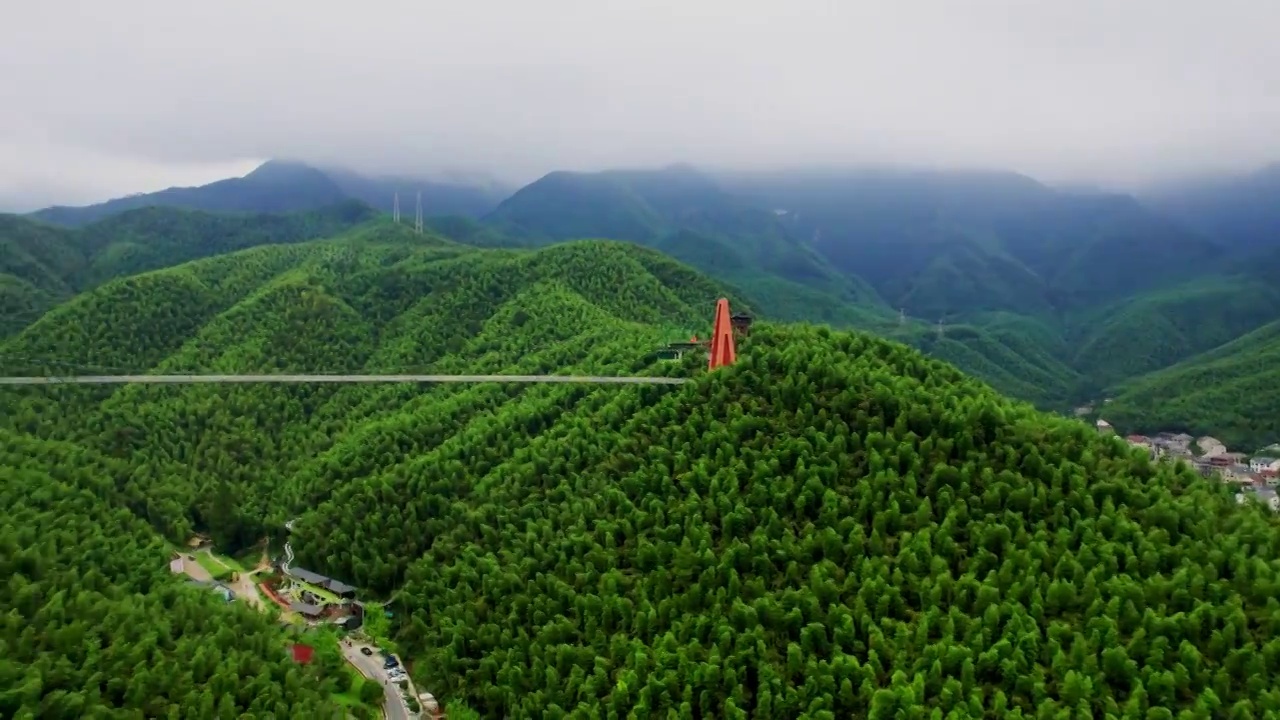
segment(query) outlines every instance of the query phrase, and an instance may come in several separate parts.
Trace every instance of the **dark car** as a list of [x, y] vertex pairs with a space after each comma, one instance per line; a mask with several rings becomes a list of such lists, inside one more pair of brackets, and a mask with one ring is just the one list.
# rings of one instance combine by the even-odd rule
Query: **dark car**
[[361, 653], [366, 656], [371, 656], [373, 653], [372, 649], [366, 646], [367, 647], [361, 647], [360, 650]]
[[388, 655], [384, 663], [384, 668], [388, 669], [393, 668], [399, 665], [399, 662], [395, 655]]

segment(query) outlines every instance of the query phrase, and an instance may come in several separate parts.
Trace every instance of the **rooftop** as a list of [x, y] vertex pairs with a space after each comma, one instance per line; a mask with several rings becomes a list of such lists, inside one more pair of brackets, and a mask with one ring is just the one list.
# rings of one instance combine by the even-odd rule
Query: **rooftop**
[[290, 603], [290, 609], [300, 614], [308, 616], [313, 616], [320, 615], [323, 611], [322, 606], [296, 601]]
[[296, 567], [291, 567], [289, 574], [298, 578], [306, 582], [318, 585], [323, 585], [331, 579], [329, 577], [308, 570]]
[[357, 591], [355, 587], [334, 579], [330, 579], [325, 583], [325, 587], [337, 594], [340, 594]]

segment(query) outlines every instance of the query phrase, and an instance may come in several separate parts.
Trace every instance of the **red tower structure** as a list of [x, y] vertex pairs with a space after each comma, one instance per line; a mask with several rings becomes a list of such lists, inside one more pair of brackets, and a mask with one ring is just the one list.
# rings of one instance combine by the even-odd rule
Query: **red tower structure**
[[717, 302], [716, 312], [710, 345], [709, 362], [709, 370], [733, 364], [736, 359], [736, 353], [733, 327], [731, 323], [728, 300], [721, 297]]

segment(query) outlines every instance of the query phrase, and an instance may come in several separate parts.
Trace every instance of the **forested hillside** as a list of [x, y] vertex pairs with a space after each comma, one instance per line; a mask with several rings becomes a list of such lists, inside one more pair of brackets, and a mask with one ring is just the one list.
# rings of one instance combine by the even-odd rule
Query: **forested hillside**
[[1250, 452], [1275, 442], [1280, 435], [1280, 326], [1278, 320], [1231, 342], [1160, 371], [1139, 378], [1124, 385], [1105, 411], [1109, 421], [1133, 430], [1180, 429], [1199, 434], [1211, 434], [1234, 448]]
[[1176, 184], [1154, 190], [1143, 199], [1159, 211], [1213, 237], [1237, 252], [1253, 254], [1280, 249], [1280, 163], [1274, 162], [1255, 171], [1241, 175], [1206, 179]]
[[[556, 404], [559, 389], [517, 386], [366, 387], [308, 386], [135, 387], [11, 389], [0, 395], [6, 473], [22, 471], [25, 484], [6, 481], [5, 490], [32, 502], [46, 497], [32, 489], [58, 476], [85, 505], [108, 538], [132, 532], [137, 550], [94, 541], [94, 520], [75, 525], [78, 506], [54, 496], [30, 517], [13, 504], [15, 540], [0, 536], [0, 563], [19, 569], [12, 582], [42, 583], [41, 599], [74, 576], [35, 574], [56, 552], [39, 541], [44, 523], [65, 522], [86, 536], [83, 552], [59, 542], [57, 560], [86, 572], [98, 557], [119, 563], [118, 590], [102, 584], [105, 599], [84, 596], [74, 607], [49, 609], [48, 640], [34, 641], [24, 623], [11, 626], [14, 652], [0, 660], [0, 708], [32, 710], [40, 717], [81, 717], [90, 706], [141, 707], [154, 716], [170, 701], [182, 717], [213, 717], [201, 692], [212, 695], [219, 718], [238, 706], [259, 717], [327, 717], [331, 682], [285, 678], [283, 635], [246, 610], [209, 613], [205, 594], [166, 580], [168, 550], [143, 522], [174, 540], [185, 540], [193, 529], [209, 530], [222, 550], [236, 551], [277, 530], [282, 522], [326, 499], [362, 466], [346, 462], [351, 443], [392, 436], [396, 455], [429, 441], [420, 432], [452, 433], [508, 402], [538, 398]], [[644, 372], [659, 347], [707, 324], [707, 310], [720, 291], [701, 277], [651, 251], [616, 243], [577, 243], [537, 252], [482, 251], [388, 225], [373, 225], [330, 241], [262, 247], [107, 283], [59, 307], [0, 347], [2, 374], [113, 370], [265, 372], [284, 371], [570, 372], [579, 367], [606, 373]], [[75, 675], [51, 668], [33, 652], [63, 652], [66, 641], [85, 635], [140, 648], [125, 664], [87, 664]], [[150, 659], [178, 674], [170, 680], [132, 671], [152, 645], [144, 618], [150, 616], [184, 636], [149, 652], [181, 652], [179, 660]], [[219, 653], [258, 682], [239, 685], [225, 701]], [[416, 416], [424, 425], [402, 451], [404, 411], [452, 407], [451, 414]], [[115, 635], [82, 613], [90, 609], [123, 623]], [[100, 698], [88, 689], [96, 671], [112, 692]], [[193, 657], [202, 687], [191, 692], [186, 667]], [[34, 598], [20, 609], [35, 613]], [[77, 628], [59, 636], [61, 623]]]
[[264, 244], [297, 242], [330, 236], [373, 218], [376, 213], [362, 203], [347, 201], [313, 212], [290, 214], [219, 214], [153, 206], [121, 213], [72, 231], [12, 215], [0, 215], [0, 339], [30, 324], [49, 308], [79, 292], [114, 278]]
[[[388, 224], [368, 226], [339, 239], [287, 246], [269, 246], [114, 281], [59, 307], [0, 347], [7, 374], [62, 372], [327, 372], [570, 372], [586, 363], [598, 370], [630, 370], [669, 342], [707, 331], [717, 287], [656, 253], [620, 243], [571, 243], [536, 252], [478, 250]], [[140, 465], [126, 489], [160, 530], [180, 539], [195, 525], [206, 527], [225, 545], [236, 548], [262, 537], [267, 517], [274, 526], [324, 496], [330, 485], [304, 468], [346, 431], [368, 430], [361, 423], [386, 401], [393, 407], [411, 398], [469, 396], [467, 388], [330, 387], [125, 387], [112, 392], [94, 388], [11, 390], [2, 423], [44, 437], [73, 440]], [[480, 397], [543, 393], [543, 389], [485, 388]], [[69, 408], [77, 409], [63, 424], [48, 418]], [[188, 479], [173, 485], [174, 473]]]
[[1280, 287], [1265, 278], [1238, 273], [1224, 273], [1194, 280], [1162, 291], [1141, 294], [1123, 302], [1080, 315], [1073, 324], [1076, 329], [1069, 361], [1097, 391], [1167, 367], [1230, 342], [1280, 317]]
[[129, 511], [117, 491], [133, 469], [129, 465], [59, 441], [42, 441], [0, 429], [0, 503], [6, 509], [0, 527], [0, 574], [5, 584], [0, 596], [0, 717], [28, 719], [134, 718], [143, 717], [220, 718], [249, 715], [264, 718], [341, 718], [329, 697], [342, 667], [297, 666], [288, 658], [285, 634], [271, 619], [241, 605], [228, 605], [210, 592], [190, 587], [168, 573], [169, 550], [144, 520]]
[[729, 283], [748, 289], [774, 317], [786, 320], [824, 320], [844, 324], [868, 325], [886, 321], [890, 313], [873, 290], [862, 279], [833, 272], [819, 255], [799, 239], [788, 233], [771, 211], [725, 193], [713, 179], [691, 168], [680, 166], [651, 171], [613, 171], [598, 173], [554, 172], [519, 190], [484, 220], [509, 236], [536, 244], [582, 238], [602, 238], [628, 240], [650, 246]]
[[57, 206], [44, 209], [32, 214], [38, 219], [46, 222], [73, 227], [85, 225], [128, 210], [155, 207], [177, 208], [215, 212], [285, 213], [313, 210], [342, 202], [348, 198], [333, 180], [320, 171], [300, 163], [273, 161], [264, 164], [243, 177], [229, 178], [198, 187], [176, 187], [153, 193], [138, 193], [94, 205], [79, 207]]
[[890, 305], [924, 317], [964, 318], [974, 313], [999, 310], [1052, 318], [1064, 312], [1114, 301], [1202, 274], [1207, 266], [1220, 260], [1214, 243], [1146, 209], [1128, 196], [1057, 192], [1016, 173], [982, 173], [870, 170], [839, 172], [763, 173], [725, 177], [724, 186], [781, 211], [788, 228], [804, 237], [839, 270], [865, 278]]
[[[1280, 697], [1266, 681], [1280, 650], [1269, 631], [1280, 618], [1271, 596], [1280, 529], [1268, 512], [1236, 508], [1226, 489], [1169, 466], [1159, 467], [1081, 424], [1040, 416], [905, 348], [859, 335], [765, 327], [744, 343], [741, 364], [673, 392], [635, 389], [562, 415], [534, 439], [517, 430], [491, 437], [443, 467], [407, 459], [357, 492], [360, 504], [336, 500], [303, 520], [309, 538], [326, 537], [327, 563], [377, 566], [378, 549], [365, 550], [350, 538], [425, 531], [426, 556], [409, 564], [395, 607], [413, 616], [401, 633], [406, 643], [426, 650], [439, 679], [494, 717], [554, 716], [597, 708], [688, 717], [896, 717], [913, 715], [1135, 717], [1276, 712]], [[412, 498], [406, 506], [377, 512], [378, 495]]]
[[111, 282], [60, 307], [0, 346], [6, 375], [66, 367], [164, 372], [383, 371], [684, 375], [685, 386], [546, 385], [214, 385], [11, 388], [0, 395], [0, 422], [25, 443], [74, 448], [48, 467], [109, 480], [100, 497], [174, 538], [203, 527], [230, 550], [300, 514], [292, 535], [299, 562], [391, 598], [395, 636], [420, 685], [496, 718], [602, 716], [889, 718], [902, 716], [1081, 717], [1260, 717], [1280, 711], [1280, 694], [1267, 682], [1280, 668], [1276, 565], [1280, 527], [1269, 511], [1237, 506], [1225, 488], [1174, 466], [1159, 466], [1080, 423], [1045, 416], [905, 346], [861, 334], [759, 323], [740, 344], [738, 365], [709, 373], [696, 357], [660, 364], [653, 352], [665, 342], [707, 330], [712, 302], [725, 288], [653, 251], [622, 243], [576, 242], [535, 250], [481, 250], [376, 224], [335, 240], [257, 248]]
[[[1225, 344], [1280, 317], [1280, 294], [1272, 279], [1280, 269], [1280, 254], [1264, 241], [1269, 172], [1231, 184], [1189, 191], [1185, 226], [1122, 195], [1057, 191], [1017, 174], [884, 170], [806, 171], [711, 175], [683, 165], [657, 170], [621, 170], [593, 173], [553, 172], [518, 191], [481, 219], [472, 218], [497, 204], [500, 189], [424, 182], [426, 213], [451, 212], [426, 222], [431, 231], [465, 244], [488, 248], [540, 247], [568, 239], [599, 238], [636, 241], [689, 264], [748, 298], [763, 317], [863, 329], [913, 345], [1044, 409], [1063, 410], [1113, 394], [1119, 386]], [[113, 216], [72, 237], [46, 226], [8, 229], [0, 227], [0, 337], [12, 334], [73, 293], [109, 278], [268, 242], [288, 242], [329, 235], [369, 216], [367, 207], [348, 203], [345, 213], [219, 219], [152, 208]], [[314, 195], [315, 183], [386, 206], [388, 196], [405, 186], [401, 206], [408, 213], [415, 182], [270, 162], [244, 179], [192, 189], [200, 203], [250, 203]], [[1227, 217], [1236, 190], [1253, 218], [1231, 226]], [[187, 190], [147, 201], [183, 204]], [[1174, 194], [1152, 199], [1166, 212]], [[77, 243], [98, 247], [88, 257]]]
[[1118, 385], [1213, 349], [1280, 317], [1280, 296], [1273, 281], [1280, 259], [1275, 251], [1241, 255], [1240, 246], [1185, 227], [1123, 195], [1058, 191], [1016, 174], [883, 170], [769, 172], [711, 176], [686, 167], [647, 172], [553, 173], [514, 194], [480, 225], [460, 229], [484, 244], [537, 243], [572, 237], [616, 237], [653, 246], [743, 290], [771, 317], [854, 327], [906, 342], [986, 380], [1003, 392], [1060, 411], [1111, 394]]
[[203, 186], [174, 188], [152, 193], [136, 193], [88, 206], [54, 206], [31, 213], [36, 219], [61, 226], [78, 227], [131, 210], [156, 207], [239, 213], [282, 213], [316, 211], [336, 204], [354, 200], [388, 213], [392, 211], [396, 192], [400, 195], [401, 209], [412, 218], [417, 194], [421, 193], [423, 212], [427, 215], [456, 215], [478, 217], [492, 210], [507, 193], [501, 186], [423, 180], [419, 178], [368, 176], [340, 168], [319, 169], [300, 162], [270, 160], [243, 177], [223, 179]]

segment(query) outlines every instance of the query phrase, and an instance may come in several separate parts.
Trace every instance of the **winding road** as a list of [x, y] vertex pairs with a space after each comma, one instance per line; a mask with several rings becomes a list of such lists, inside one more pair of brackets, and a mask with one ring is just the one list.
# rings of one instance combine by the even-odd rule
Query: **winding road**
[[398, 686], [388, 681], [384, 670], [382, 656], [376, 652], [370, 656], [363, 655], [359, 650], [366, 645], [359, 643], [353, 643], [349, 646], [345, 644], [341, 648], [345, 658], [363, 675], [370, 681], [382, 685], [384, 693], [384, 701], [383, 705], [384, 715], [387, 720], [410, 720], [419, 716], [409, 711]]
[[[341, 646], [344, 657], [363, 675], [371, 681], [383, 686], [384, 696], [383, 710], [386, 720], [410, 720], [419, 716], [409, 711], [397, 684], [389, 682], [383, 663], [383, 657], [373, 646], [357, 642], [345, 643]], [[281, 570], [287, 575], [294, 556], [290, 542], [286, 541], [284, 546], [285, 556]], [[291, 532], [296, 519], [292, 519], [284, 523], [284, 527]], [[360, 652], [361, 647], [369, 647], [375, 654], [367, 656]], [[411, 680], [409, 688], [413, 688]]]
[[309, 374], [221, 375], [189, 374], [185, 375], [90, 375], [68, 376], [12, 376], [0, 377], [0, 385], [115, 384], [201, 384], [248, 383], [499, 383], [505, 382], [524, 383], [630, 384], [679, 385], [688, 382], [688, 378], [628, 376], [509, 375], [349, 375]]
[[[284, 547], [285, 557], [281, 567], [283, 574], [290, 575], [289, 567], [294, 559], [294, 554], [292, 550], [290, 541], [286, 541]], [[285, 522], [284, 527], [291, 532], [296, 519]]]

